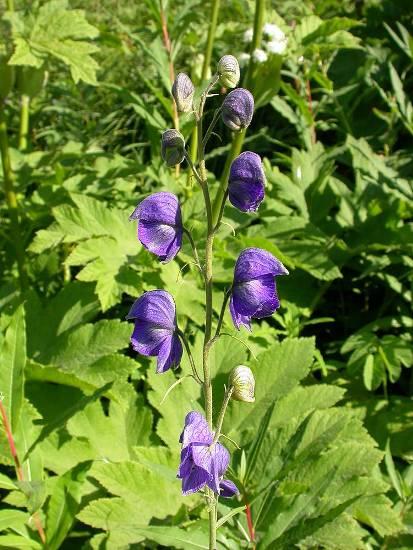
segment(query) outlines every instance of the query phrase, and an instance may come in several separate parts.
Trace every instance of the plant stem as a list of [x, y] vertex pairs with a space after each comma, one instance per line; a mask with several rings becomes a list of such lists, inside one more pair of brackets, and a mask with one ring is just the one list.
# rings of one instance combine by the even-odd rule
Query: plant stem
[[16, 194], [14, 190], [14, 179], [11, 165], [8, 141], [7, 126], [4, 110], [4, 103], [0, 102], [0, 149], [3, 171], [4, 192], [9, 211], [11, 226], [11, 232], [13, 236], [13, 242], [15, 250], [21, 290], [24, 291], [27, 287], [27, 279], [24, 261], [24, 250], [22, 244], [22, 238], [20, 228], [18, 213], [18, 203]]
[[[212, 218], [212, 209], [208, 186], [207, 176], [204, 156], [202, 122], [204, 106], [208, 94], [210, 90], [218, 80], [218, 76], [214, 75], [212, 79], [201, 96], [198, 112], [196, 116], [197, 121], [198, 143], [198, 161], [199, 171], [193, 171], [199, 181], [203, 194], [205, 203], [207, 222], [204, 277], [205, 281], [205, 304], [206, 308], [205, 317], [205, 332], [204, 336], [202, 360], [203, 368], [203, 384], [206, 418], [211, 432], [213, 427], [212, 419], [213, 401], [213, 396], [209, 363], [209, 353], [212, 330], [212, 318], [213, 314], [212, 301], [213, 251], [214, 229]], [[216, 550], [216, 527], [217, 519], [216, 508], [217, 504], [213, 491], [209, 488], [207, 493], [210, 500], [209, 521], [210, 535], [209, 546], [209, 550]]]
[[219, 337], [221, 328], [222, 326], [224, 316], [227, 303], [229, 298], [231, 294], [231, 288], [230, 288], [225, 291], [224, 298], [221, 309], [220, 315], [217, 326], [214, 338], [215, 339]]
[[199, 376], [196, 367], [189, 345], [185, 335], [180, 329], [178, 329], [178, 333], [183, 343], [189, 359], [194, 378], [201, 384], [203, 384], [203, 382]]
[[212, 446], [216, 444], [221, 434], [221, 430], [227, 407], [234, 389], [231, 385], [225, 392], [223, 401], [217, 422], [214, 438], [212, 444]]
[[203, 272], [198, 253], [196, 245], [193, 239], [192, 235], [188, 229], [184, 228], [183, 229], [183, 230], [186, 235], [187, 236], [191, 246], [196, 264], [200, 271], [203, 276]]
[[[232, 161], [240, 154], [245, 139], [246, 129], [237, 133], [233, 140], [231, 148], [226, 160], [220, 182], [213, 204], [213, 220], [216, 225], [222, 202], [227, 186], [228, 178]], [[250, 52], [251, 54], [246, 75], [242, 85], [246, 88], [250, 88], [252, 81], [252, 77], [255, 64], [252, 53], [260, 46], [261, 42], [265, 11], [265, 0], [256, 0], [255, 5], [254, 28]]]
[[[248, 502], [246, 497], [244, 497], [244, 502], [246, 506], [246, 515], [249, 534], [249, 536], [252, 542], [254, 542], [255, 538], [255, 534], [254, 529], [251, 512], [250, 506]], [[253, 547], [254, 549], [255, 550], [255, 544]]]
[[[0, 399], [0, 412], [2, 419], [3, 424], [6, 434], [9, 445], [11, 455], [14, 463], [17, 479], [20, 481], [24, 481], [24, 476], [23, 471], [18, 455], [13, 435], [11, 429], [10, 424], [8, 420], [6, 410], [4, 406], [2, 401]], [[36, 511], [33, 515], [34, 521], [41, 540], [46, 549], [46, 539], [42, 524], [39, 516]]]
[[20, 122], [18, 147], [22, 152], [26, 151], [27, 147], [27, 138], [29, 130], [29, 113], [30, 99], [28, 95], [24, 94], [21, 97]]
[[6, 0], [6, 3], [7, 11], [14, 11], [14, 4], [13, 0]]
[[220, 0], [213, 0], [212, 7], [210, 23], [209, 27], [208, 32], [207, 42], [204, 56], [204, 60], [202, 69], [201, 78], [203, 81], [207, 76], [211, 61], [213, 45], [216, 31], [217, 24], [220, 5]]
[[[167, 19], [163, 5], [163, 0], [159, 0], [160, 14], [163, 40], [165, 49], [168, 57], [169, 65], [169, 74], [171, 85], [172, 85], [175, 79], [175, 73], [173, 61], [172, 56], [172, 46], [168, 30]], [[174, 128], [179, 130], [179, 116], [176, 104], [174, 100], [172, 100], [173, 114], [173, 120]], [[175, 173], [178, 178], [180, 171], [180, 166], [178, 163], [175, 168]]]

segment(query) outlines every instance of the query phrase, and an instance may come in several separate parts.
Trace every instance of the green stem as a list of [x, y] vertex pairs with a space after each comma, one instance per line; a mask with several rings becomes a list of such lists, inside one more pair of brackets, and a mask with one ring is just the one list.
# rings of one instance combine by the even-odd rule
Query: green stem
[[[221, 205], [227, 186], [228, 178], [232, 161], [240, 154], [244, 142], [246, 131], [245, 129], [235, 135], [229, 154], [228, 154], [215, 198], [213, 202], [213, 218], [215, 225], [217, 222]], [[247, 71], [243, 84], [246, 89], [251, 86], [253, 73], [255, 64], [253, 54], [254, 50], [258, 48], [261, 43], [265, 12], [265, 0], [256, 0], [255, 5], [254, 30], [251, 46], [251, 54]]]
[[186, 350], [191, 367], [193, 374], [193, 375], [195, 379], [198, 383], [203, 384], [203, 382], [199, 376], [196, 367], [188, 342], [184, 333], [179, 328], [177, 331], [179, 336], [180, 336]]
[[198, 253], [197, 248], [193, 239], [192, 235], [188, 229], [184, 228], [183, 227], [183, 231], [186, 235], [187, 236], [191, 246], [196, 264], [198, 268], [203, 276], [203, 272]]
[[205, 52], [204, 59], [201, 76], [201, 79], [204, 80], [207, 76], [211, 61], [213, 45], [215, 37], [219, 11], [220, 5], [220, 0], [213, 0], [211, 15], [210, 24], [208, 32], [207, 42]]
[[27, 280], [24, 261], [24, 250], [22, 244], [22, 238], [20, 228], [18, 213], [18, 203], [16, 194], [14, 190], [14, 179], [11, 165], [8, 141], [7, 124], [4, 109], [4, 105], [1, 101], [0, 106], [0, 150], [2, 162], [4, 191], [10, 217], [12, 238], [15, 250], [18, 270], [21, 290], [24, 291], [27, 287]]
[[7, 11], [14, 11], [14, 4], [13, 0], [6, 0], [6, 3]]
[[224, 298], [221, 309], [220, 315], [217, 326], [214, 338], [214, 340], [219, 337], [221, 328], [222, 326], [224, 316], [227, 303], [229, 298], [231, 294], [231, 288], [230, 288], [225, 291]]
[[234, 389], [231, 385], [225, 392], [223, 401], [217, 422], [214, 439], [213, 438], [212, 446], [216, 444], [221, 434], [221, 430], [227, 407]]
[[[204, 106], [208, 94], [210, 90], [218, 80], [217, 74], [212, 79], [201, 96], [197, 117], [198, 147], [199, 182], [203, 193], [205, 203], [207, 222], [207, 226], [205, 250], [205, 266], [204, 270], [205, 288], [205, 303], [206, 307], [205, 320], [205, 329], [202, 360], [203, 368], [203, 383], [205, 406], [206, 418], [211, 431], [213, 427], [212, 411], [213, 407], [213, 396], [209, 363], [209, 353], [212, 330], [212, 324], [213, 310], [212, 303], [213, 251], [214, 229], [212, 217], [212, 209], [208, 186], [207, 175], [204, 156], [202, 122]], [[209, 546], [209, 550], [216, 550], [216, 527], [217, 519], [216, 508], [217, 504], [213, 491], [208, 488], [208, 497], [214, 503], [210, 505], [209, 517], [210, 535]]]
[[29, 113], [30, 99], [28, 95], [23, 94], [21, 97], [20, 122], [18, 147], [22, 152], [26, 151], [27, 147], [27, 138], [29, 130]]

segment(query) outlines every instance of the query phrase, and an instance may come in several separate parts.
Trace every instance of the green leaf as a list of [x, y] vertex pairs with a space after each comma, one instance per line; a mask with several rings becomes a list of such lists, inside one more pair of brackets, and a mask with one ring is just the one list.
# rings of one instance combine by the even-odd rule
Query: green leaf
[[101, 388], [97, 390], [90, 396], [86, 396], [67, 409], [62, 411], [55, 419], [45, 424], [36, 440], [32, 443], [25, 456], [27, 456], [34, 450], [36, 446], [55, 430], [63, 425], [79, 411], [83, 409], [90, 403], [98, 399], [108, 391], [114, 382], [111, 382], [106, 384]]
[[256, 381], [255, 404], [247, 407], [244, 403], [231, 402], [225, 419], [223, 432], [231, 437], [237, 438], [240, 430], [255, 429], [268, 408], [274, 401], [291, 391], [298, 383], [308, 373], [313, 360], [314, 348], [314, 340], [310, 338], [302, 338], [298, 339], [286, 339], [282, 342], [274, 344], [269, 350], [259, 355], [256, 362], [251, 362], [250, 366], [253, 371]]
[[26, 361], [26, 340], [25, 317], [24, 306], [22, 305], [17, 308], [12, 317], [9, 325], [5, 333], [3, 342], [0, 353], [0, 390], [2, 394], [2, 402], [5, 409], [12, 433], [14, 433], [17, 429], [24, 396], [24, 372]]
[[185, 550], [190, 550], [203, 549], [208, 550], [209, 547], [208, 542], [208, 533], [206, 529], [196, 529], [196, 523], [194, 527], [187, 530], [172, 526], [162, 527], [164, 526], [152, 526], [142, 527], [138, 526], [127, 528], [125, 531], [130, 534], [148, 539], [168, 548], [175, 548]]
[[9, 61], [10, 65], [27, 65], [39, 68], [46, 60], [52, 59], [61, 61], [69, 67], [75, 84], [80, 80], [93, 85], [97, 85], [96, 76], [98, 65], [91, 55], [99, 50], [96, 46], [82, 39], [92, 39], [98, 35], [98, 30], [86, 21], [84, 10], [68, 10], [68, 3], [64, 0], [52, 0], [40, 7], [37, 11], [33, 10], [30, 16], [24, 17], [18, 13], [7, 16], [12, 25], [12, 34], [15, 50]]
[[[142, 512], [142, 521], [149, 521], [151, 517], [162, 518], [177, 513], [182, 503], [181, 484], [176, 478], [176, 474], [171, 478], [158, 471], [153, 471], [144, 465], [129, 461], [113, 463], [98, 463], [92, 468], [91, 475], [112, 494], [134, 504]], [[162, 500], [158, 497], [162, 493]]]
[[89, 462], [80, 464], [57, 479], [47, 507], [46, 524], [46, 537], [49, 550], [57, 550], [61, 545], [65, 539], [71, 528], [79, 508], [82, 494], [83, 484], [91, 464]]

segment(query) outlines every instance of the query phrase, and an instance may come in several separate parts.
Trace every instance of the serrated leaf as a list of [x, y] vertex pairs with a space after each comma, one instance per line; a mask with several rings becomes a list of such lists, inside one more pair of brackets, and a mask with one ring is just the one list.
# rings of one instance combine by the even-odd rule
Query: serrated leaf
[[40, 68], [46, 60], [55, 59], [61, 61], [69, 67], [75, 84], [80, 80], [93, 85], [97, 85], [96, 76], [98, 65], [91, 55], [99, 50], [96, 46], [82, 39], [88, 39], [95, 38], [98, 34], [98, 30], [86, 21], [84, 10], [69, 10], [67, 2], [63, 0], [52, 0], [39, 8], [28, 16], [24, 17], [19, 13], [12, 14], [9, 19], [12, 25], [12, 34], [15, 50], [9, 61], [9, 65], [27, 65]]

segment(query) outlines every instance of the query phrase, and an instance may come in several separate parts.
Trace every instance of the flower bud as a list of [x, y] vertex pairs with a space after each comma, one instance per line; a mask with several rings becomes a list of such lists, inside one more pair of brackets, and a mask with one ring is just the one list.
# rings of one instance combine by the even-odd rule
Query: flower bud
[[232, 369], [229, 376], [229, 383], [233, 388], [232, 398], [239, 401], [248, 402], [254, 402], [255, 400], [254, 394], [255, 384], [255, 380], [252, 372], [250, 368], [240, 364]]
[[239, 82], [240, 76], [240, 70], [239, 65], [237, 60], [234, 56], [230, 55], [225, 55], [219, 60], [218, 65], [217, 72], [219, 76], [219, 80], [222, 85], [231, 88], [235, 88]]
[[187, 113], [191, 111], [192, 107], [193, 98], [195, 90], [194, 86], [189, 76], [184, 73], [179, 73], [176, 77], [172, 87], [172, 94], [176, 103], [179, 112]]
[[161, 144], [161, 154], [163, 159], [167, 165], [171, 167], [181, 163], [183, 161], [185, 154], [185, 142], [183, 137], [181, 133], [175, 129], [169, 129], [162, 133]]
[[235, 131], [239, 131], [249, 126], [252, 119], [254, 108], [254, 100], [252, 95], [248, 90], [241, 88], [237, 88], [227, 95], [222, 105], [222, 120], [226, 126]]

